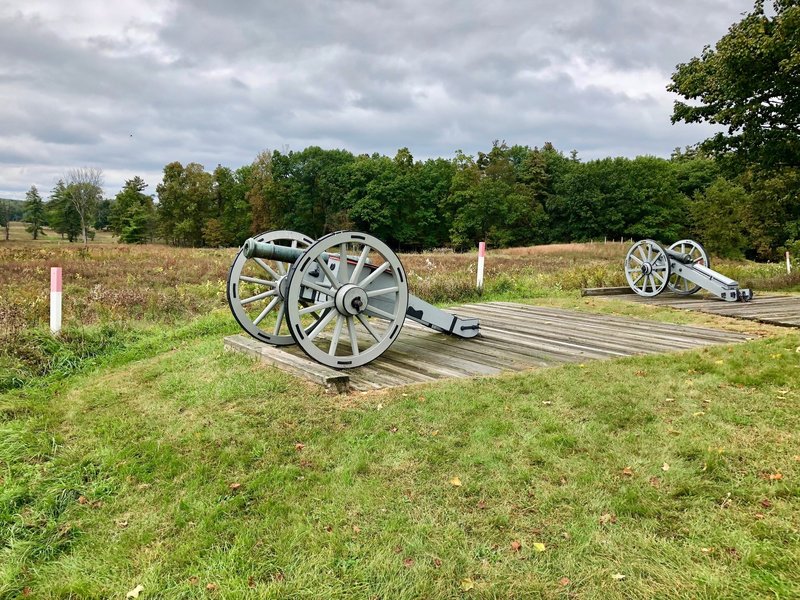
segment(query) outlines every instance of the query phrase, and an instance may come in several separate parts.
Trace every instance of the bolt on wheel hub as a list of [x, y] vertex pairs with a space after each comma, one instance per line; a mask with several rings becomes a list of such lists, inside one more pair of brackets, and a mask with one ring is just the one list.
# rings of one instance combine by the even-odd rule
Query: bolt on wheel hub
[[345, 284], [337, 290], [335, 298], [335, 305], [338, 311], [342, 314], [353, 316], [363, 313], [366, 309], [368, 305], [368, 297], [366, 291], [355, 284]]

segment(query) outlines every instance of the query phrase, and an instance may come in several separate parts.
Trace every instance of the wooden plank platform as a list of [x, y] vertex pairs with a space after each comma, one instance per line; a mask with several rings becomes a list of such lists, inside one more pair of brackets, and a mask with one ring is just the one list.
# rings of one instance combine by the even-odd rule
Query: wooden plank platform
[[699, 295], [683, 296], [666, 293], [650, 298], [636, 295], [624, 297], [624, 299], [644, 303], [681, 309], [690, 310], [755, 321], [767, 324], [790, 327], [800, 327], [800, 296], [760, 296], [756, 295], [751, 302], [726, 302], [713, 297]]
[[639, 319], [501, 302], [469, 304], [447, 309], [461, 316], [481, 318], [481, 336], [471, 339], [461, 339], [438, 333], [407, 320], [399, 337], [390, 349], [374, 361], [362, 367], [341, 371], [333, 370], [308, 358], [298, 346], [273, 347], [243, 335], [228, 336], [224, 341], [226, 349], [242, 352], [338, 392], [371, 390], [447, 379], [490, 375], [573, 362], [684, 350], [708, 345], [742, 342], [752, 336], [706, 328], [669, 324]]

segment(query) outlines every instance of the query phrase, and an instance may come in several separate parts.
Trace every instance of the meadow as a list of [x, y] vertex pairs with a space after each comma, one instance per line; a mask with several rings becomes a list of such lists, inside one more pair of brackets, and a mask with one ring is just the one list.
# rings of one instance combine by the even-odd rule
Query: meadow
[[[235, 251], [116, 245], [99, 239], [87, 249], [54, 240], [0, 242], [0, 598], [121, 598], [138, 589], [140, 598], [723, 598], [800, 596], [800, 339], [798, 331], [626, 302], [578, 297], [581, 286], [623, 285], [620, 263], [628, 244], [590, 244], [489, 251], [484, 298], [513, 300], [746, 331], [757, 338], [750, 342], [666, 355], [630, 358], [363, 394], [334, 396], [285, 374], [223, 351], [221, 338], [238, 330], [224, 303], [224, 280]], [[440, 305], [475, 300], [475, 256], [440, 252], [402, 256], [413, 292]], [[719, 268], [755, 290], [800, 291], [800, 279], [786, 277], [783, 266], [736, 262]], [[56, 339], [46, 331], [50, 265], [64, 267], [65, 331]]]

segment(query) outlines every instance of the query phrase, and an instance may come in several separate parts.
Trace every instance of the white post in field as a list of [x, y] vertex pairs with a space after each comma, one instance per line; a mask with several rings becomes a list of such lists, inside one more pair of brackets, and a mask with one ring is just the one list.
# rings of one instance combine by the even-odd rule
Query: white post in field
[[485, 242], [479, 242], [479, 250], [477, 272], [477, 286], [478, 290], [482, 291], [483, 285], [484, 264], [485, 258], [485, 250], [486, 252]]
[[785, 256], [786, 256], [786, 264], [787, 274], [791, 274], [791, 268], [790, 253], [787, 249]]
[[50, 329], [53, 334], [60, 333], [62, 321], [62, 267], [51, 267], [51, 274], [50, 310]]

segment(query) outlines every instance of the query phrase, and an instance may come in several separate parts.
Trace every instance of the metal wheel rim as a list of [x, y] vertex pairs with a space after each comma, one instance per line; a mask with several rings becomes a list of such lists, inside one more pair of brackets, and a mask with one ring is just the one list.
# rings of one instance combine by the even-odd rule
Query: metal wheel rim
[[[405, 272], [399, 259], [387, 245], [369, 234], [345, 231], [327, 235], [314, 243], [292, 267], [286, 295], [286, 314], [291, 327], [291, 335], [309, 357], [325, 365], [339, 369], [358, 367], [368, 363], [384, 353], [398, 337], [404, 321], [408, 303], [408, 287]], [[353, 316], [343, 312], [337, 304], [336, 295], [343, 286], [354, 286], [364, 291], [366, 303], [362, 313]], [[303, 328], [301, 309], [305, 314], [313, 308], [331, 311], [310, 327]], [[316, 303], [306, 307], [301, 301], [301, 292], [304, 287], [317, 291]], [[337, 268], [335, 275], [321, 256], [325, 251], [347, 269]], [[320, 284], [309, 285], [308, 277], [315, 269], [321, 269], [324, 278]], [[367, 262], [370, 254], [377, 254], [379, 258], [372, 266]], [[379, 308], [375, 303], [393, 305], [391, 312]], [[391, 284], [384, 287], [382, 273], [391, 277]], [[350, 261], [341, 262], [342, 255], [351, 257]], [[377, 282], [381, 287], [375, 288], [372, 282]]]
[[665, 289], [669, 280], [670, 270], [668, 258], [664, 249], [654, 240], [646, 239], [636, 243], [629, 249], [625, 259], [625, 273], [628, 284], [638, 295], [649, 297], [656, 296]]
[[[700, 243], [693, 240], [686, 239], [680, 240], [669, 246], [669, 250], [675, 250], [679, 252], [691, 254], [693, 258], [693, 264], [700, 264], [710, 268], [710, 260], [704, 248]], [[672, 272], [668, 281], [668, 288], [670, 291], [680, 295], [691, 295], [703, 288], [693, 283], [676, 273]]]
[[[285, 318], [285, 303], [278, 293], [268, 294], [269, 290], [277, 290], [279, 280], [287, 275], [290, 268], [289, 264], [254, 258], [248, 260], [240, 249], [230, 268], [227, 281], [227, 298], [228, 304], [235, 319], [246, 332], [257, 340], [276, 346], [290, 345], [296, 342], [289, 332], [289, 326]], [[303, 249], [312, 245], [314, 240], [300, 233], [287, 230], [278, 230], [259, 234], [253, 238], [259, 242], [289, 245]], [[263, 298], [247, 302], [256, 294], [248, 294], [242, 298], [243, 291], [251, 286], [256, 286], [263, 291]], [[274, 313], [276, 322], [268, 329], [262, 329], [259, 325]], [[258, 277], [242, 274], [246, 271], [260, 272]], [[269, 283], [258, 283], [254, 279]]]

